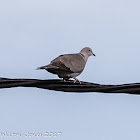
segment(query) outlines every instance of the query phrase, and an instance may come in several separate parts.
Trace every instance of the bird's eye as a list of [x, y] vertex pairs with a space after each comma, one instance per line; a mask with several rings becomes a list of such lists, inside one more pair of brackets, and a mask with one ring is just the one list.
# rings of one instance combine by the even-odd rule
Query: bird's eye
[[89, 49], [89, 51], [90, 51], [90, 50]]

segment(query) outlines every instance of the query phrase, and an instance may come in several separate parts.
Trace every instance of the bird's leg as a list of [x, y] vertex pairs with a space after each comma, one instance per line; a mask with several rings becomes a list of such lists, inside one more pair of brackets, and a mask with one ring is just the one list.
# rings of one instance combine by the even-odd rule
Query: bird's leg
[[67, 79], [63, 78], [63, 81], [66, 82], [66, 80]]
[[63, 78], [64, 83], [65, 82], [69, 80], [68, 78]]
[[75, 77], [74, 76], [75, 81], [74, 79], [74, 83], [79, 82], [81, 85], [81, 82]]

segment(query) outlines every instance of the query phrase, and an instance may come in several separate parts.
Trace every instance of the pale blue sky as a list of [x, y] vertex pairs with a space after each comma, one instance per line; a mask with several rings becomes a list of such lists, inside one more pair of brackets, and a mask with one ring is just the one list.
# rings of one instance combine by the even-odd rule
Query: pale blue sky
[[[45, 0], [25, 0], [23, 1], [15, 0], [0, 1], [0, 45], [1, 49], [0, 62], [1, 68], [0, 73], [0, 77], [17, 78], [26, 78], [53, 79], [58, 77], [42, 70], [38, 71], [34, 70], [38, 67], [47, 64], [58, 55], [68, 53], [75, 53], [80, 51], [83, 47], [88, 46], [92, 48], [97, 57], [90, 57], [85, 69], [83, 73], [79, 76], [79, 80], [99, 83], [104, 84], [111, 84], [132, 83], [140, 82], [139, 75], [140, 68], [139, 64], [140, 56], [140, 43], [139, 39], [140, 33], [140, 1], [136, 0], [105, 0], [70, 0], [66, 1], [62, 0], [55, 0], [51, 1]], [[53, 139], [69, 140], [74, 139], [119, 140], [125, 140], [140, 139], [140, 110], [140, 96], [134, 95], [119, 94], [83, 93], [66, 93], [46, 90], [33, 88], [15, 88], [11, 89], [0, 89], [0, 108], [1, 112], [0, 119], [0, 132], [30, 133], [42, 133], [50, 131], [58, 131], [62, 132], [62, 136]], [[19, 139], [25, 139], [24, 137]]]

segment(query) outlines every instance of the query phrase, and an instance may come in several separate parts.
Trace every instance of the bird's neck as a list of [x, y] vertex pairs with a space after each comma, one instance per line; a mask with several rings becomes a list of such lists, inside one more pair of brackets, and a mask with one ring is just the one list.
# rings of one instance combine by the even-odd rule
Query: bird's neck
[[84, 55], [84, 53], [80, 53], [80, 54], [83, 58], [86, 62], [88, 58], [88, 56], [86, 55]]

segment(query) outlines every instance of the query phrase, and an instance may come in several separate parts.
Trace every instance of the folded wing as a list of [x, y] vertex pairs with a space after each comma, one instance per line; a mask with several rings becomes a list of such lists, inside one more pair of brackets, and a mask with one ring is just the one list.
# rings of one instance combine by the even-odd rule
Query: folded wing
[[82, 56], [78, 53], [79, 54], [69, 54], [61, 55], [52, 61], [51, 60], [51, 65], [56, 66], [60, 69], [68, 71], [75, 73], [79, 73], [83, 71], [84, 68], [86, 63]]

